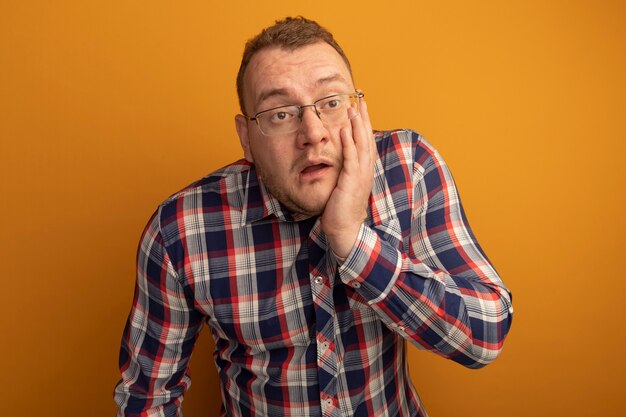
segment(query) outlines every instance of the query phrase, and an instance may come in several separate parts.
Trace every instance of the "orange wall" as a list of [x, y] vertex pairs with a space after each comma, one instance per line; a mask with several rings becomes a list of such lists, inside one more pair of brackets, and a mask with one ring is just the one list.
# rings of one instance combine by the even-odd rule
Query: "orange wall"
[[[1, 254], [3, 261], [0, 354], [3, 360], [2, 410], [6, 416], [112, 415], [118, 344], [132, 297], [135, 249], [140, 232], [156, 205], [175, 190], [240, 156], [232, 118], [237, 111], [234, 82], [244, 41], [276, 18], [300, 13], [318, 20], [332, 30], [352, 60], [358, 86], [366, 91], [374, 125], [379, 128], [411, 127], [422, 132], [440, 150], [453, 170], [475, 233], [514, 294], [516, 317], [502, 357], [484, 370], [472, 371], [412, 348], [410, 365], [416, 386], [432, 416], [605, 416], [623, 414], [621, 396], [625, 381], [624, 329], [626, 277], [619, 263], [624, 251], [626, 104], [626, 6], [620, 1], [437, 2], [411, 1], [374, 3], [330, 1], [216, 2], [0, 1]], [[186, 417], [215, 415], [219, 399], [210, 352], [210, 337], [205, 333], [192, 361], [194, 384], [185, 403]]]

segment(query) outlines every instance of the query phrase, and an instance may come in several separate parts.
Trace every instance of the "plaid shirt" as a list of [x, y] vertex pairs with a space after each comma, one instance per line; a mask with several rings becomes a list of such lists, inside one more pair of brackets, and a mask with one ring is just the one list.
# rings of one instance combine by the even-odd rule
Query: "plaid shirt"
[[496, 358], [511, 324], [511, 296], [479, 246], [467, 223], [451, 174], [437, 152], [418, 133], [402, 130], [375, 133], [379, 157], [367, 217], [350, 254], [342, 263], [334, 257], [317, 218], [298, 218], [287, 212], [258, 179], [254, 166], [241, 160], [198, 181], [165, 201], [157, 210], [143, 233], [138, 255], [138, 273], [133, 307], [124, 332], [120, 357], [121, 380], [114, 392], [121, 416], [178, 416], [184, 390], [191, 384], [186, 368], [202, 324], [206, 321], [216, 343], [214, 357], [222, 385], [223, 416], [421, 416], [426, 414], [408, 376], [405, 341], [472, 368], [480, 368]]

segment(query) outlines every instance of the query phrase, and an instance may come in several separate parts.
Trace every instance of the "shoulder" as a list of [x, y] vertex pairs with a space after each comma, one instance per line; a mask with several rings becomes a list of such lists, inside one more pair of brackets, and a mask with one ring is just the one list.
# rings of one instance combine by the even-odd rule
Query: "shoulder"
[[437, 150], [419, 133], [410, 129], [396, 129], [392, 130], [386, 130], [374, 131], [375, 138], [379, 155], [383, 163], [388, 162], [393, 162], [399, 160], [408, 163], [414, 163], [420, 165], [425, 165], [436, 159], [440, 159]]
[[215, 171], [192, 183], [175, 193], [165, 200], [161, 205], [169, 205], [178, 200], [188, 198], [194, 195], [210, 193], [215, 193], [220, 194], [231, 189], [230, 186], [233, 186], [240, 182], [242, 178], [252, 169], [252, 165], [247, 161], [242, 159], [232, 163]]
[[172, 195], [160, 204], [157, 210], [160, 223], [162, 228], [171, 223], [178, 223], [181, 219], [196, 216], [202, 213], [207, 214], [214, 212], [222, 212], [227, 209], [236, 210], [242, 206], [245, 192], [253, 166], [248, 162], [242, 159], [217, 170], [190, 184]]

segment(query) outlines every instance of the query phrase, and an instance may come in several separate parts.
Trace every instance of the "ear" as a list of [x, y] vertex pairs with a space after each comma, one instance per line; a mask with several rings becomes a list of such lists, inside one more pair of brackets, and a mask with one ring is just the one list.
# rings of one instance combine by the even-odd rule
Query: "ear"
[[238, 136], [239, 136], [240, 144], [243, 150], [245, 159], [252, 163], [254, 162], [251, 150], [250, 149], [249, 135], [248, 124], [248, 120], [242, 115], [240, 114], [235, 116], [235, 123]]

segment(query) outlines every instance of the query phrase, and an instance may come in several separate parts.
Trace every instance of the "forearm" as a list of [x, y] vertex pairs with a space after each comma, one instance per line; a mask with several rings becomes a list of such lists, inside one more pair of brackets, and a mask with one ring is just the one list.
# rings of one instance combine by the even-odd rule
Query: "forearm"
[[193, 307], [193, 299], [185, 289], [175, 272], [161, 236], [158, 218], [154, 217], [144, 232], [137, 259], [137, 277], [133, 305], [127, 321], [122, 340], [119, 363], [122, 378], [115, 389], [115, 399], [118, 405], [118, 416], [147, 416], [178, 415], [183, 394], [189, 388], [191, 382], [187, 372], [187, 367], [203, 318]]
[[442, 270], [434, 270], [422, 262], [403, 253], [381, 238], [373, 229], [364, 225], [354, 248], [339, 270], [342, 281], [356, 289], [368, 302], [387, 326], [417, 346], [433, 351], [469, 367], [481, 367], [495, 359], [499, 354], [511, 320], [511, 303], [509, 293], [498, 280], [473, 280], [452, 275]]
[[371, 217], [361, 228], [353, 249], [340, 269], [340, 276], [345, 283], [355, 286], [388, 327], [416, 345], [433, 351], [470, 367], [480, 367], [493, 360], [499, 353], [510, 324], [512, 310], [510, 296], [497, 273], [481, 250], [468, 224], [451, 174], [442, 158], [419, 134], [409, 131], [393, 131], [384, 136], [380, 142], [381, 164], [376, 166], [376, 178], [371, 200]]
[[115, 389], [115, 400], [118, 405], [118, 415], [127, 417], [146, 416], [179, 415], [180, 407], [184, 394], [192, 384], [187, 371], [188, 361], [196, 338], [191, 333], [189, 336], [175, 335], [170, 331], [166, 338], [174, 339], [167, 346], [158, 340], [161, 338], [150, 330], [156, 328], [155, 324], [149, 324], [147, 330], [136, 328], [130, 323], [138, 317], [130, 317], [122, 342], [120, 353], [120, 363], [121, 379]]

